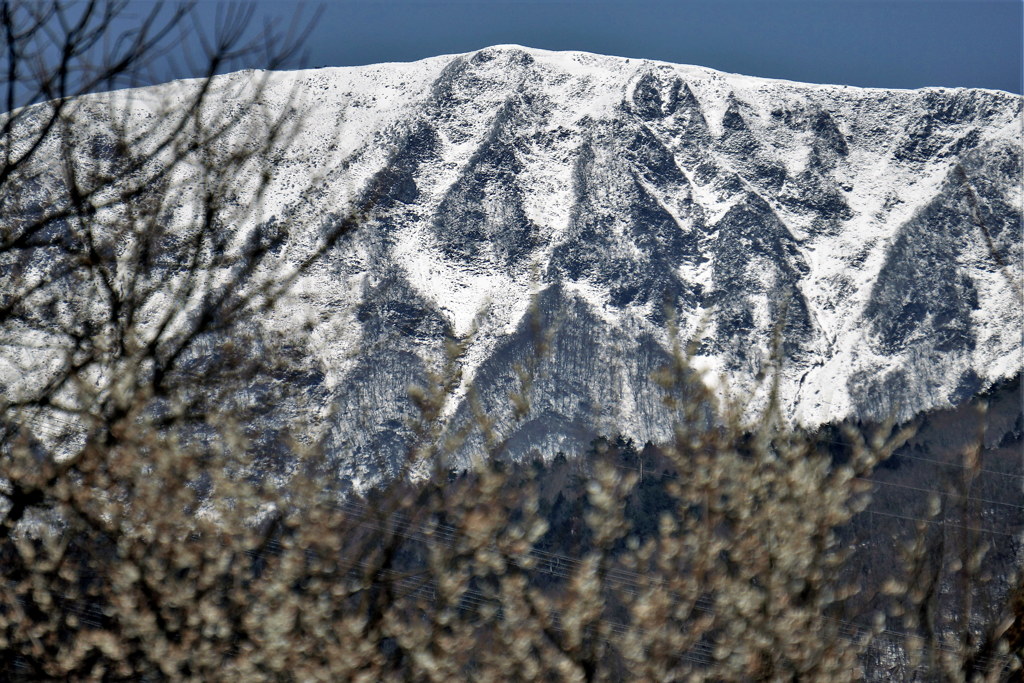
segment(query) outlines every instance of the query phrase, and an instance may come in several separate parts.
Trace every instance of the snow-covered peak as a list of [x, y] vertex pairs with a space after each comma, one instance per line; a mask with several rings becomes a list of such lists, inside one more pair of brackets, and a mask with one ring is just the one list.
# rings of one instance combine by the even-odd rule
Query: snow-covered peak
[[[653, 61], [502, 45], [414, 62], [285, 72], [242, 72], [216, 78], [211, 120], [258, 95], [231, 147], [258, 139], [261, 122], [286, 114], [295, 121], [287, 143], [268, 151], [269, 186], [252, 221], [286, 224], [299, 254], [331, 220], [372, 199], [365, 225], [304, 276], [265, 324], [295, 338], [322, 371], [331, 396], [333, 443], [340, 457], [359, 464], [404, 453], [412, 410], [406, 392], [443, 364], [445, 338], [467, 338], [461, 384], [446, 411], [453, 425], [472, 420], [471, 393], [513, 451], [573, 449], [596, 432], [623, 431], [642, 441], [669, 437], [672, 418], [651, 375], [667, 362], [669, 318], [677, 319], [683, 341], [697, 341], [694, 362], [723, 393], [756, 398], [777, 348], [783, 359], [779, 394], [792, 420], [809, 426], [843, 418], [907, 417], [927, 408], [952, 404], [1021, 369], [1021, 304], [1010, 282], [1021, 277], [1021, 97], [998, 91], [969, 89], [886, 90], [788, 82]], [[195, 92], [197, 81], [89, 97], [97, 112], [133, 108], [139, 125]], [[529, 416], [515, 419], [510, 399], [521, 367], [534, 368]], [[175, 215], [184, 230], [192, 218], [186, 205]], [[255, 177], [238, 177], [240, 189]]]

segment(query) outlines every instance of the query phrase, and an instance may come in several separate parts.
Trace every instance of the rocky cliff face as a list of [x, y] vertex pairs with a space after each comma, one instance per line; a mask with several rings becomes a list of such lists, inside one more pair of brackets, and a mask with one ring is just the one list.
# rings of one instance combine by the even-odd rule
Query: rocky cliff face
[[[283, 226], [292, 245], [310, 244], [354, 203], [371, 206], [361, 226], [302, 277], [264, 323], [303, 349], [319, 380], [316, 409], [329, 416], [329, 443], [347, 477], [367, 481], [390, 469], [407, 448], [414, 409], [407, 390], [443, 367], [446, 339], [467, 341], [458, 387], [443, 414], [453, 430], [483, 412], [510, 453], [576, 451], [596, 432], [624, 431], [640, 442], [668, 438], [672, 423], [653, 375], [670, 357], [669, 318], [677, 325], [681, 341], [696, 343], [695, 365], [726, 394], [764, 397], [758, 383], [778, 346], [782, 361], [780, 394], [787, 416], [807, 426], [844, 418], [900, 418], [960, 401], [1021, 370], [1021, 97], [1001, 92], [940, 88], [900, 91], [802, 84], [725, 74], [702, 68], [594, 55], [501, 46], [419, 62], [274, 74], [261, 116], [293, 107], [303, 123], [295, 139], [271, 160], [270, 186], [253, 226]], [[517, 416], [510, 394], [522, 391], [523, 368], [529, 369], [528, 413]], [[192, 86], [184, 83], [147, 89], [149, 97]], [[222, 77], [242, 88], [250, 73]], [[187, 210], [179, 208], [170, 221], [187, 222]]]

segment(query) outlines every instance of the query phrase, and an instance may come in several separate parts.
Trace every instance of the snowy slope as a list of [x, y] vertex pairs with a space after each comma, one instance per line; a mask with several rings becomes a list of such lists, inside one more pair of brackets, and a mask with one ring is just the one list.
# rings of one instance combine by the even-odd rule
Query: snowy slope
[[[695, 363], [721, 391], [748, 398], [769, 361], [778, 329], [784, 358], [780, 396], [793, 420], [809, 426], [847, 417], [901, 417], [955, 403], [1022, 369], [1022, 306], [1012, 283], [1021, 281], [1021, 98], [1004, 92], [940, 88], [904, 91], [803, 84], [733, 75], [697, 67], [579, 53], [497, 46], [469, 54], [442, 56], [413, 63], [275, 73], [255, 120], [294, 108], [298, 132], [274, 157], [269, 190], [251, 220], [287, 224], [296, 255], [315, 244], [316, 231], [371, 197], [366, 225], [302, 278], [264, 324], [293, 336], [323, 373], [333, 447], [343, 470], [365, 477], [387, 469], [408, 445], [409, 384], [423, 383], [442, 364], [446, 337], [467, 338], [460, 388], [445, 410], [453, 426], [472, 420], [471, 397], [495, 422], [495, 430], [512, 452], [578, 450], [595, 432], [624, 431], [640, 441], [667, 438], [672, 424], [652, 374], [665, 363], [670, 343], [665, 306], [678, 321], [682, 342], [698, 341]], [[198, 86], [182, 82], [94, 97], [111, 111], [132, 107], [138, 120]], [[530, 415], [516, 419], [508, 395], [518, 387], [516, 366], [535, 367]], [[253, 72], [221, 76], [224, 106], [243, 96]], [[536, 323], [543, 331], [545, 351], [537, 358]], [[194, 220], [185, 201], [174, 220]]]

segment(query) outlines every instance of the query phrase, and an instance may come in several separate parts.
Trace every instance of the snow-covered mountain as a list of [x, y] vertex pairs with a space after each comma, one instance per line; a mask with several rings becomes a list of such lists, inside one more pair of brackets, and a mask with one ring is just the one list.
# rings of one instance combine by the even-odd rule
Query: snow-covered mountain
[[[906, 418], [922, 410], [956, 404], [1022, 368], [1022, 99], [999, 91], [936, 88], [908, 91], [805, 84], [727, 74], [698, 67], [588, 54], [500, 46], [409, 63], [275, 73], [256, 117], [292, 111], [303, 124], [269, 161], [270, 185], [252, 222], [286, 226], [290, 241], [309, 243], [354, 206], [369, 206], [361, 226], [303, 275], [263, 324], [288, 336], [316, 370], [318, 399], [308, 409], [329, 416], [330, 447], [352, 477], [372, 477], [404, 454], [415, 410], [408, 389], [443, 368], [446, 339], [467, 341], [456, 391], [443, 413], [452, 429], [487, 414], [498, 437], [512, 453], [578, 451], [597, 433], [625, 432], [639, 441], [668, 439], [673, 424], [654, 375], [669, 360], [671, 318], [683, 343], [696, 342], [695, 366], [726, 395], [753, 396], [779, 338], [783, 357], [780, 399], [794, 422], [810, 426], [845, 418]], [[148, 102], [184, 97], [196, 84], [183, 82], [132, 92], [132, 116], [145, 118]], [[220, 77], [226, 108], [235, 87], [241, 101], [252, 71]], [[529, 369], [529, 413], [517, 418], [511, 394], [520, 391], [522, 369]], [[96, 102], [127, 102], [123, 94], [96, 96]]]

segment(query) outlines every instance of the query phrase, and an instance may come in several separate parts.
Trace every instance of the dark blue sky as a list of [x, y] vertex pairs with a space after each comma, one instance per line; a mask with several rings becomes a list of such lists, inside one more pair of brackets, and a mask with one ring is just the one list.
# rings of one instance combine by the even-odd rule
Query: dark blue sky
[[[996, 88], [1021, 93], [1024, 2], [1017, 0], [639, 0], [624, 2], [585, 0], [334, 0], [323, 5], [322, 15], [303, 40], [304, 57], [292, 66], [335, 66], [411, 60], [439, 54], [468, 51], [499, 43], [516, 43], [540, 48], [578, 50], [707, 66], [726, 71], [804, 81], [884, 87], [958, 86]], [[285, 18], [304, 5], [294, 0], [257, 1], [256, 18], [280, 26]], [[229, 5], [223, 0], [198, 0], [198, 13], [205, 24]], [[317, 5], [309, 2], [303, 8], [308, 17]], [[149, 0], [131, 0], [141, 9]]]

